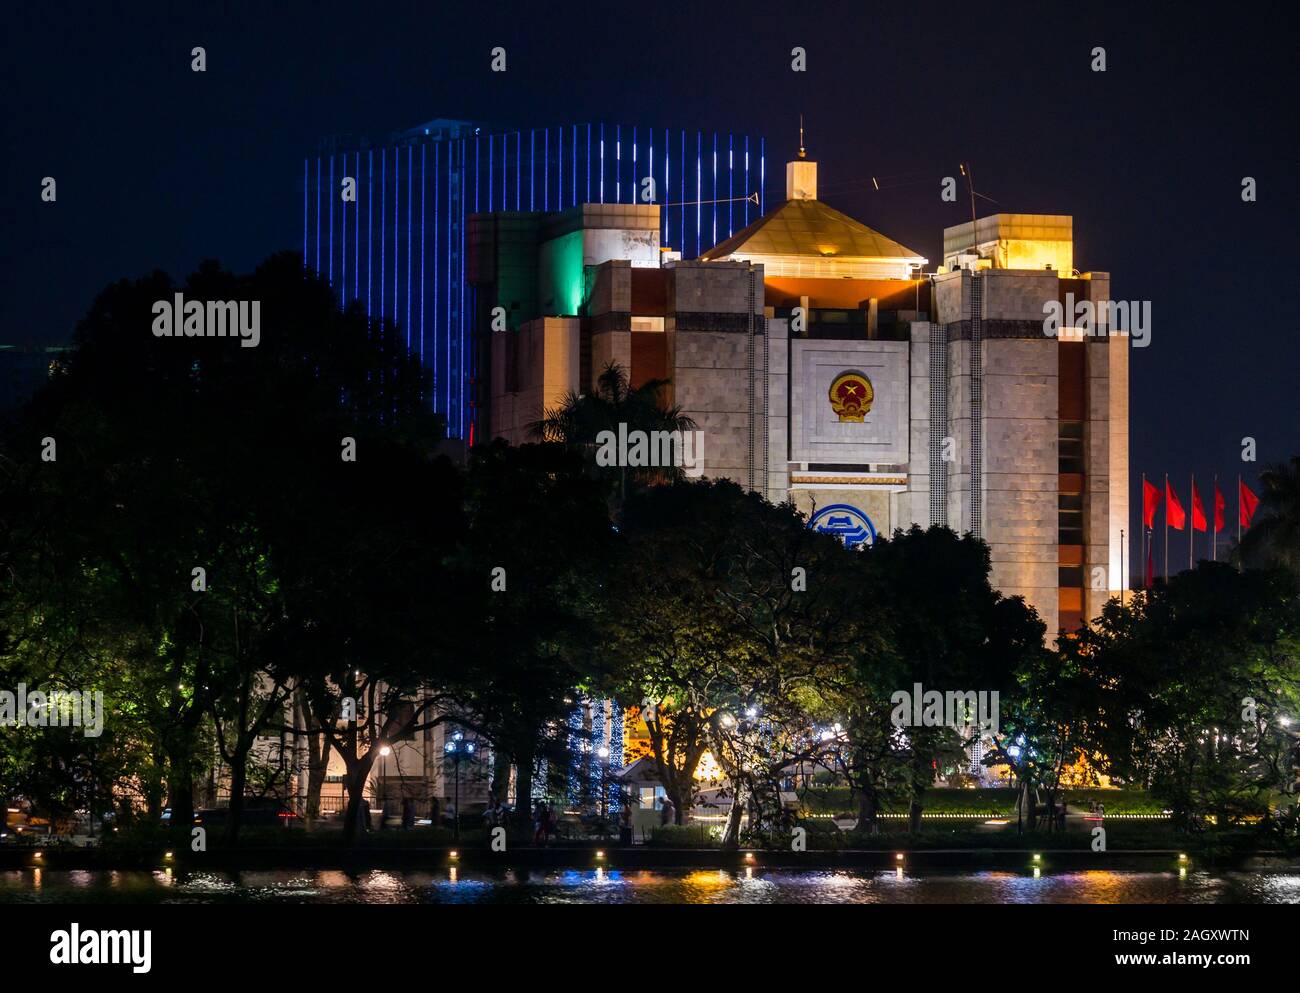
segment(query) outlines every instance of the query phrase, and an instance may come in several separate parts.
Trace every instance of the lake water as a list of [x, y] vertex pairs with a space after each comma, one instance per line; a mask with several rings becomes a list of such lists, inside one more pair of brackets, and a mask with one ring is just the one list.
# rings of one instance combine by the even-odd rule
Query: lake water
[[9, 870], [0, 872], [0, 903], [124, 903], [147, 904], [200, 903], [320, 903], [700, 904], [1153, 903], [1159, 904], [1300, 903], [1300, 872], [1177, 871], [1167, 872], [1111, 871], [1050, 872], [986, 871], [981, 872], [846, 870], [804, 871], [755, 868], [751, 870], [602, 870], [400, 871], [272, 870], [229, 872], [163, 870], [159, 871]]

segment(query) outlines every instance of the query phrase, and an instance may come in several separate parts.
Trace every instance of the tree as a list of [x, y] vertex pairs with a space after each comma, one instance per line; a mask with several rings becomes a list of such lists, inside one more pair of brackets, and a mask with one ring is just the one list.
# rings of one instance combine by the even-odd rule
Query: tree
[[474, 449], [466, 480], [465, 506], [469, 532], [455, 553], [457, 636], [463, 640], [462, 667], [456, 677], [461, 721], [513, 759], [516, 769], [517, 819], [529, 821], [535, 763], [543, 751], [553, 759], [569, 714], [582, 696], [609, 682], [608, 667], [596, 636], [598, 615], [604, 606], [604, 576], [612, 555], [613, 535], [601, 486], [587, 472], [580, 454], [554, 444], [512, 447], [499, 440]]
[[[371, 588], [347, 591], [338, 583], [352, 568], [418, 585], [420, 578], [388, 569], [395, 552], [375, 541], [349, 550], [370, 558], [340, 562], [336, 551], [357, 528], [356, 505], [334, 499], [358, 477], [392, 488], [428, 485], [402, 523], [434, 521], [433, 533], [456, 518], [436, 514], [446, 478], [417, 478], [442, 432], [427, 406], [427, 374], [389, 327], [370, 324], [356, 306], [343, 314], [325, 282], [304, 275], [300, 258], [281, 254], [247, 276], [235, 276], [207, 262], [179, 288], [161, 273], [108, 287], [78, 326], [75, 350], [65, 367], [23, 412], [6, 439], [11, 466], [2, 500], [14, 511], [22, 550], [13, 589], [18, 602], [67, 633], [69, 645], [92, 645], [129, 671], [130, 709], [160, 751], [174, 826], [189, 830], [197, 774], [208, 759], [210, 729], [232, 775], [231, 836], [237, 833], [245, 764], [254, 741], [294, 683], [292, 643], [321, 616], [307, 614], [352, 592], [351, 604], [367, 601]], [[155, 303], [170, 302], [178, 290], [190, 301], [255, 301], [265, 319], [257, 348], [243, 348], [236, 339], [153, 335]], [[393, 517], [388, 493], [372, 492], [363, 510], [387, 521]], [[385, 445], [402, 453], [390, 478], [376, 472]], [[56, 461], [38, 460], [44, 436], [58, 443]], [[390, 617], [391, 604], [370, 601], [352, 617], [373, 610]], [[355, 464], [339, 457], [344, 444], [362, 452]], [[308, 563], [334, 565], [333, 573], [308, 575]], [[434, 574], [421, 560], [424, 582]], [[392, 589], [377, 583], [376, 596]]]
[[1102, 692], [1095, 744], [1104, 771], [1124, 781], [1144, 785], [1170, 806], [1176, 826], [1197, 831], [1212, 817], [1222, 826], [1267, 813], [1276, 791], [1290, 783], [1293, 742], [1283, 722], [1293, 719], [1300, 704], [1300, 605], [1291, 575], [1254, 569], [1243, 573], [1223, 564], [1206, 562], [1135, 598], [1131, 605], [1108, 604], [1095, 631], [1085, 633], [1080, 651], [1097, 667]]
[[[915, 526], [871, 547], [868, 560], [882, 600], [873, 606], [884, 613], [888, 641], [895, 658], [889, 663], [891, 676], [904, 680], [892, 689], [911, 693], [918, 683], [925, 691], [998, 693], [1000, 697], [1013, 687], [1013, 673], [1023, 667], [1024, 660], [1041, 649], [1044, 626], [1020, 598], [1005, 598], [990, 585], [989, 547], [970, 535], [959, 537], [948, 528]], [[909, 796], [909, 827], [913, 832], [919, 828], [925, 790], [931, 785], [939, 761], [964, 743], [953, 726], [915, 726], [909, 721], [905, 733], [908, 758], [903, 770]]]
[[1248, 565], [1259, 567], [1275, 566], [1285, 568], [1300, 579], [1300, 456], [1293, 456], [1288, 463], [1272, 466], [1259, 474], [1262, 487], [1260, 502], [1250, 528], [1242, 537], [1239, 550], [1239, 559]]
[[[600, 443], [602, 433], [611, 432], [616, 438], [622, 425], [628, 432], [641, 431], [652, 438], [657, 432], [686, 432], [696, 429], [696, 423], [676, 406], [665, 405], [663, 397], [669, 381], [654, 379], [632, 389], [626, 371], [611, 361], [599, 374], [595, 391], [587, 394], [567, 392], [555, 407], [546, 411], [542, 419], [530, 426], [530, 433], [539, 440], [563, 444], [590, 453]], [[647, 466], [633, 468], [632, 480], [637, 486], [682, 479], [681, 466]], [[616, 506], [621, 506], [628, 493], [628, 466], [607, 467], [602, 473], [614, 490]]]

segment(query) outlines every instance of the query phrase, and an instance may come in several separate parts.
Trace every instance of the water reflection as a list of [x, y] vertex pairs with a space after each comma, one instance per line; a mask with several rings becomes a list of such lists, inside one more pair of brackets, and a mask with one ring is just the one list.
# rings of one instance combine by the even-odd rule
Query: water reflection
[[1210, 872], [1182, 867], [1167, 872], [1093, 871], [1054, 873], [1037, 866], [1025, 871], [946, 872], [906, 870], [901, 866], [883, 870], [827, 870], [799, 871], [748, 866], [734, 870], [622, 870], [612, 867], [553, 870], [502, 869], [491, 873], [453, 867], [424, 871], [252, 870], [239, 872], [168, 870], [144, 871], [104, 871], [32, 869], [0, 872], [0, 903], [419, 903], [618, 904], [631, 903], [770, 904], [1189, 903], [1300, 903], [1300, 873]]

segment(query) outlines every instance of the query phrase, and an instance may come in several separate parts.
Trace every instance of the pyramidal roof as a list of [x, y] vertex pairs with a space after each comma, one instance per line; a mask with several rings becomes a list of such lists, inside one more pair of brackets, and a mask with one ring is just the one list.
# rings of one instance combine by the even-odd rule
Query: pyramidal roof
[[791, 199], [727, 239], [700, 255], [703, 260], [719, 260], [731, 256], [807, 256], [823, 258], [852, 258], [906, 260], [922, 263], [926, 261], [923, 256], [816, 199]]

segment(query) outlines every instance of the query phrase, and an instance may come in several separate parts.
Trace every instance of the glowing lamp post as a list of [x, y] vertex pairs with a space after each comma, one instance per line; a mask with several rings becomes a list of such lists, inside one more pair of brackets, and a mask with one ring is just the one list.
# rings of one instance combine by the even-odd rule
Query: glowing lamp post
[[444, 745], [444, 750], [454, 767], [454, 815], [453, 820], [454, 838], [459, 841], [459, 822], [460, 818], [459, 795], [459, 772], [461, 761], [472, 758], [475, 750], [475, 744], [471, 741], [465, 741], [461, 732], [456, 732], [450, 740]]

